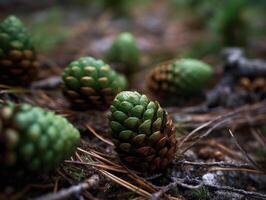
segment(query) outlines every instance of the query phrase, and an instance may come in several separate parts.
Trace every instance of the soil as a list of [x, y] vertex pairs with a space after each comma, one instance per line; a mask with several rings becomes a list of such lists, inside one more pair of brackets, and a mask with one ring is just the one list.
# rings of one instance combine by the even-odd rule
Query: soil
[[[137, 6], [130, 17], [114, 17], [111, 12], [103, 12], [82, 7], [72, 7], [68, 5], [59, 5], [60, 10], [62, 30], [68, 32], [67, 36], [58, 42], [49, 50], [41, 49], [39, 53], [39, 60], [41, 64], [38, 80], [32, 84], [32, 88], [23, 88], [0, 85], [0, 101], [12, 100], [19, 103], [26, 102], [55, 112], [69, 119], [83, 133], [80, 145], [73, 157], [60, 165], [55, 171], [45, 174], [15, 177], [11, 175], [1, 175], [0, 186], [0, 199], [120, 199], [237, 199], [266, 199], [266, 136], [262, 128], [266, 120], [266, 104], [264, 97], [235, 107], [218, 106], [214, 108], [199, 109], [206, 100], [205, 95], [223, 76], [222, 66], [223, 62], [218, 53], [209, 54], [200, 58], [213, 66], [215, 70], [215, 77], [202, 94], [186, 97], [175, 96], [169, 99], [153, 93], [146, 88], [146, 75], [150, 68], [156, 63], [174, 58], [182, 57], [196, 42], [209, 37], [209, 33], [205, 30], [192, 25], [184, 18], [178, 18], [163, 1], [158, 1], [149, 6]], [[71, 61], [79, 57], [88, 55], [103, 59], [106, 50], [111, 44], [116, 35], [122, 31], [131, 31], [136, 37], [142, 53], [140, 70], [129, 76], [130, 83], [129, 90], [136, 90], [144, 93], [152, 99], [159, 101], [168, 112], [178, 128], [177, 135], [179, 148], [173, 163], [166, 170], [153, 174], [143, 174], [130, 170], [120, 162], [110, 138], [107, 116], [108, 111], [99, 111], [95, 110], [83, 111], [74, 110], [62, 94], [60, 76], [65, 66]], [[7, 3], [0, 6], [0, 19], [13, 12], [22, 18], [32, 28], [47, 12], [42, 11], [51, 9], [51, 2], [45, 0], [42, 5], [29, 4], [26, 13], [24, 7], [14, 7], [14, 4]], [[248, 47], [255, 50], [255, 56], [266, 56], [261, 49], [266, 48], [265, 37], [261, 44]]]

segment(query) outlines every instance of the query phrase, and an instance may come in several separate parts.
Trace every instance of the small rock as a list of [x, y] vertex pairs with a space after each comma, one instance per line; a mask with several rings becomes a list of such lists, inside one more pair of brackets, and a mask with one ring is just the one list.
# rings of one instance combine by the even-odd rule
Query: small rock
[[206, 173], [208, 174], [204, 174], [202, 177], [202, 181], [203, 179], [204, 184], [213, 185], [217, 185], [218, 183], [216, 175], [211, 173]]

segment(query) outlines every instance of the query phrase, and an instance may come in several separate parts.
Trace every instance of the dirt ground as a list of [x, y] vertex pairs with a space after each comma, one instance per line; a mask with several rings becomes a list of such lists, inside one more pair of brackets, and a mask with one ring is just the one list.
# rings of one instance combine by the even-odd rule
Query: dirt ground
[[[188, 55], [197, 43], [209, 37], [209, 32], [190, 23], [188, 17], [178, 17], [161, 1], [156, 1], [148, 6], [136, 6], [131, 17], [113, 17], [112, 12], [101, 12], [94, 9], [81, 6], [52, 6], [49, 1], [44, 1], [43, 5], [15, 6], [11, 4], [0, 5], [0, 19], [11, 13], [20, 16], [32, 32], [41, 34], [40, 38], [36, 38], [41, 66], [38, 79], [29, 89], [0, 85], [0, 100], [12, 100], [16, 102], [25, 102], [51, 110], [69, 119], [82, 133], [81, 143], [73, 157], [65, 162], [56, 170], [48, 174], [38, 174], [17, 179], [11, 175], [3, 174], [0, 183], [0, 199], [136, 199], [214, 199], [266, 199], [266, 135], [262, 128], [266, 120], [266, 104], [264, 97], [236, 106], [219, 106], [212, 108], [203, 107], [206, 100], [205, 96], [223, 77], [223, 60], [218, 52], [213, 52], [199, 57], [213, 66], [215, 70], [215, 76], [211, 83], [201, 95], [186, 97], [180, 97], [176, 96], [166, 101], [149, 91], [146, 86], [146, 74], [153, 65], [159, 62]], [[178, 150], [173, 163], [166, 170], [156, 174], [142, 174], [128, 169], [120, 162], [110, 139], [107, 115], [108, 111], [99, 111], [95, 110], [83, 111], [74, 110], [62, 94], [60, 84], [60, 76], [65, 66], [71, 61], [87, 54], [101, 59], [115, 37], [120, 31], [130, 31], [135, 35], [142, 54], [140, 70], [129, 77], [130, 83], [129, 90], [136, 90], [146, 94], [153, 100], [158, 100], [165, 108], [177, 126]], [[266, 37], [258, 42], [255, 38], [246, 50], [254, 57], [266, 58]], [[52, 40], [51, 44], [41, 40]], [[241, 90], [236, 86], [235, 91]]]

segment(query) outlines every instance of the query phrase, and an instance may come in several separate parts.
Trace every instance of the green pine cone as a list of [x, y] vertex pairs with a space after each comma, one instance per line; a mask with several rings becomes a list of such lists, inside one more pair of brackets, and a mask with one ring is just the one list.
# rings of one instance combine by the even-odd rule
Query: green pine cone
[[36, 78], [38, 69], [38, 63], [36, 60], [36, 55], [30, 35], [20, 20], [14, 16], [10, 16], [4, 20], [0, 25], [0, 83], [4, 84], [13, 85], [28, 85]]
[[134, 37], [131, 33], [125, 32], [119, 35], [115, 40], [109, 49], [107, 50], [106, 55], [106, 59], [107, 61], [115, 64], [121, 67], [121, 71], [128, 73], [136, 71], [139, 66], [140, 56], [140, 52], [136, 41]]
[[114, 100], [110, 108], [111, 112], [109, 119], [112, 134], [112, 138], [122, 162], [128, 165], [129, 167], [139, 171], [147, 172], [151, 171], [151, 172], [163, 169], [173, 160], [177, 149], [176, 129], [171, 119], [168, 118], [165, 110], [161, 108], [158, 102], [151, 101], [144, 95], [142, 95], [137, 92], [124, 91], [118, 94]]
[[63, 86], [63, 93], [72, 103], [74, 107], [86, 109], [88, 108], [107, 109], [110, 105], [116, 94], [125, 89], [127, 84], [126, 80], [124, 76], [119, 74], [112, 69], [109, 65], [105, 63], [101, 60], [97, 60], [91, 57], [83, 57], [79, 59], [70, 63], [65, 69], [62, 78], [64, 83]]
[[38, 107], [34, 107], [30, 105], [26, 104], [17, 105], [13, 104], [0, 105], [0, 166], [12, 169], [16, 169], [19, 171], [48, 171], [53, 169], [59, 165], [63, 160], [69, 158], [74, 152], [79, 142], [80, 135], [78, 130], [64, 118], [53, 113], [44, 110]]
[[201, 91], [206, 85], [211, 78], [213, 73], [212, 68], [207, 64], [195, 59], [178, 59], [180, 60], [175, 60], [159, 64], [152, 70], [148, 77], [148, 87], [156, 93], [166, 94], [189, 95], [197, 93]]

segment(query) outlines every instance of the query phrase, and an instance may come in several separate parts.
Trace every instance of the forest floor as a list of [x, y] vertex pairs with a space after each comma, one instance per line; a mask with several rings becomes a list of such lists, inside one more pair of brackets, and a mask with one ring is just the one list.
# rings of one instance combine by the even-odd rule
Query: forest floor
[[[167, 102], [153, 94], [146, 87], [145, 76], [150, 67], [159, 62], [185, 55], [198, 41], [208, 38], [208, 33], [184, 18], [178, 20], [166, 7], [159, 3], [147, 8], [139, 8], [135, 10], [130, 18], [113, 18], [110, 13], [100, 14], [92, 10], [85, 11], [79, 8], [53, 8], [49, 12], [33, 11], [29, 14], [19, 14], [29, 25], [35, 34], [42, 34], [36, 40], [40, 50], [39, 59], [41, 64], [40, 75], [30, 89], [12, 87], [1, 85], [0, 96], [1, 100], [11, 99], [17, 102], [27, 102], [51, 110], [66, 117], [81, 130], [82, 138], [80, 145], [75, 154], [70, 160], [66, 160], [57, 170], [49, 174], [43, 174], [16, 180], [12, 178], [1, 180], [0, 199], [18, 199], [33, 198], [45, 200], [52, 199], [155, 199], [257, 199], [266, 199], [266, 136], [261, 127], [266, 122], [266, 102], [261, 100], [231, 108], [221, 106], [203, 111], [196, 109], [205, 103], [204, 94], [215, 85], [222, 76], [222, 61], [217, 52], [200, 58], [214, 66], [216, 73], [217, 81], [213, 81], [202, 95], [194, 97], [184, 98], [175, 97]], [[65, 66], [71, 61], [79, 57], [88, 55], [102, 58], [105, 51], [111, 44], [114, 37], [121, 31], [131, 31], [136, 37], [142, 54], [140, 71], [130, 76], [130, 89], [145, 93], [152, 99], [158, 100], [166, 109], [176, 124], [178, 129], [177, 135], [179, 148], [173, 163], [167, 170], [153, 175], [141, 174], [130, 170], [120, 163], [109, 136], [107, 112], [97, 111], [74, 111], [61, 93], [60, 82], [60, 75]], [[11, 11], [1, 12], [0, 18]], [[53, 39], [51, 43], [44, 42]], [[41, 21], [41, 26], [36, 26]]]

